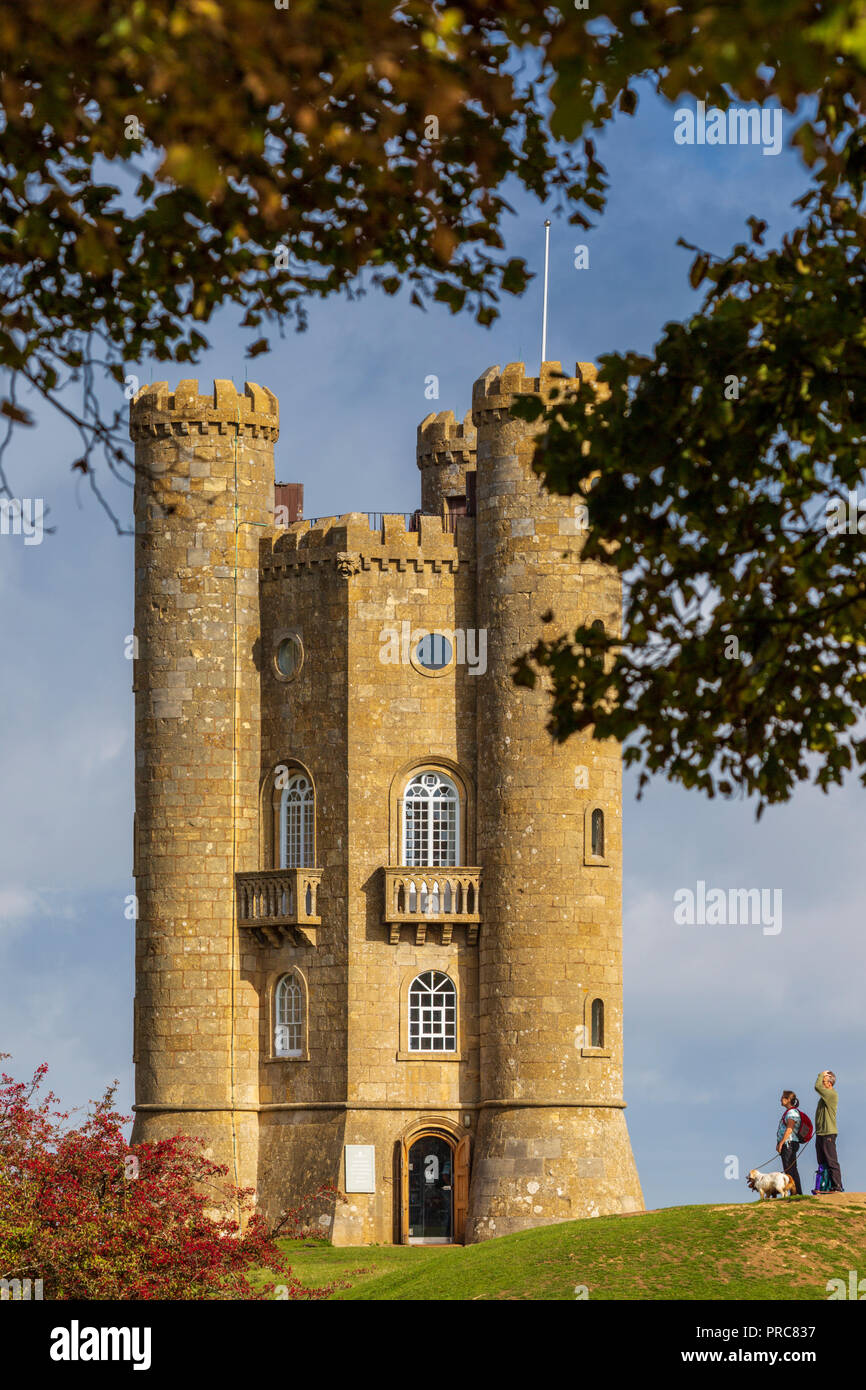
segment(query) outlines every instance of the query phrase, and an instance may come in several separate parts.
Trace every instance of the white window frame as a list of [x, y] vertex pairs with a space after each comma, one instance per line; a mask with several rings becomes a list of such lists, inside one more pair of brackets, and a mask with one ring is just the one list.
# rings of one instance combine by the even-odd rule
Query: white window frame
[[[274, 1056], [280, 1058], [297, 1058], [304, 1056], [304, 1037], [305, 1017], [303, 984], [295, 972], [288, 972], [277, 981], [274, 998]], [[288, 999], [290, 1007], [284, 1007]]]
[[[437, 769], [430, 768], [414, 774], [407, 784], [403, 795], [401, 835], [402, 839], [402, 862], [405, 866], [421, 868], [458, 867], [461, 861], [461, 810], [459, 789], [452, 779]], [[443, 823], [433, 816], [433, 808], [437, 803], [437, 793], [441, 793], [437, 804], [453, 806], [453, 822], [448, 828], [448, 842], [444, 858], [434, 843], [436, 827]], [[411, 842], [416, 836], [410, 834], [410, 806], [426, 806], [420, 837], [423, 841], [420, 858]], [[421, 794], [412, 794], [412, 788], [422, 788]], [[415, 832], [418, 827], [414, 824], [411, 828]]]
[[[411, 981], [408, 992], [408, 1052], [447, 1056], [457, 1051], [457, 990], [454, 981], [444, 971], [430, 970], [418, 975]], [[442, 1045], [437, 1047], [436, 1042], [441, 1039]]]
[[[279, 807], [279, 868], [315, 868], [315, 791], [311, 780], [305, 772], [295, 771], [290, 777], [286, 785], [281, 791]], [[292, 792], [300, 793], [291, 808], [296, 812], [297, 823], [293, 837], [297, 851], [296, 862], [289, 864], [289, 799]]]

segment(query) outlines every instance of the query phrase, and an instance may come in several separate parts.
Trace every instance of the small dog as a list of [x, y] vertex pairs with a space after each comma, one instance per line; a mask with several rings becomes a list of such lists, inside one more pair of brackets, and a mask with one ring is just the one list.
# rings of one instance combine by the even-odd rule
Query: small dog
[[758, 1191], [760, 1200], [778, 1197], [788, 1197], [795, 1194], [795, 1183], [791, 1176], [778, 1171], [765, 1174], [754, 1168], [748, 1175], [747, 1184], [753, 1191]]

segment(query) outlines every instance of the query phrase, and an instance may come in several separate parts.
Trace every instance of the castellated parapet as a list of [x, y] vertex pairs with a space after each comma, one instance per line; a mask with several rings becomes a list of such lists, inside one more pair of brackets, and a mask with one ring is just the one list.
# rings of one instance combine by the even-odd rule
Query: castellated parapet
[[418, 426], [416, 458], [422, 477], [422, 512], [438, 515], [450, 499], [466, 499], [469, 488], [467, 474], [475, 471], [476, 451], [476, 433], [470, 410], [462, 422], [457, 422], [453, 412], [449, 410], [428, 415]]
[[243, 393], [239, 393], [231, 380], [215, 380], [211, 394], [200, 394], [198, 379], [182, 380], [171, 394], [167, 382], [158, 382], [142, 388], [133, 401], [130, 414], [130, 435], [135, 442], [150, 437], [212, 433], [226, 434], [239, 430], [253, 437], [262, 435], [275, 442], [279, 431], [279, 410], [277, 398], [267, 389], [252, 383], [247, 384]]
[[[641, 1207], [642, 1199], [625, 1127], [622, 1092], [620, 751], [580, 738], [556, 749], [545, 732], [546, 694], [513, 686], [510, 665], [543, 631], [542, 614], [553, 609], [555, 631], [598, 619], [618, 629], [621, 590], [614, 570], [581, 560], [582, 533], [573, 499], [548, 495], [531, 469], [533, 430], [509, 415], [516, 394], [563, 389], [595, 375], [585, 363], [568, 379], [550, 362], [532, 379], [520, 363], [488, 370], [474, 386], [472, 416], [431, 415], [419, 426], [420, 514], [351, 513], [275, 527], [273, 446], [279, 430], [277, 398], [263, 387], [219, 382], [205, 395], [194, 381], [145, 388], [131, 405], [130, 431], [136, 443], [136, 998], [136, 1140], [182, 1131], [201, 1135], [271, 1217], [326, 1181], [348, 1198], [319, 1214], [336, 1243], [482, 1239], [536, 1224]], [[471, 491], [476, 514], [460, 514]]]

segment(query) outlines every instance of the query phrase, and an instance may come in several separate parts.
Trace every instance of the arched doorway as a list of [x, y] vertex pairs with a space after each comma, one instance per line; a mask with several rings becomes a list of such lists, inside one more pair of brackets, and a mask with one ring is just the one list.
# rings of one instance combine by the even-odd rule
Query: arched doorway
[[468, 1204], [469, 1164], [469, 1137], [464, 1135], [458, 1139], [445, 1130], [431, 1127], [401, 1140], [401, 1241], [407, 1244], [449, 1244], [463, 1242]]

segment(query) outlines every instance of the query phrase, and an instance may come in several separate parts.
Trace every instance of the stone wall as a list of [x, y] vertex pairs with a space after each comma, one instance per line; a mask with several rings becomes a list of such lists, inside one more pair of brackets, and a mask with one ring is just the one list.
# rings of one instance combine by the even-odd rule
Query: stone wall
[[[319, 899], [323, 924], [316, 947], [259, 951], [257, 985], [265, 1033], [269, 996], [278, 974], [294, 965], [303, 969], [310, 997], [310, 1059], [262, 1062], [262, 1102], [341, 1103], [328, 1117], [329, 1135], [339, 1131], [344, 1143], [376, 1144], [378, 1193], [357, 1195], [336, 1210], [335, 1240], [344, 1243], [390, 1240], [395, 1236], [394, 1160], [397, 1138], [414, 1119], [435, 1112], [459, 1124], [463, 1103], [477, 1100], [477, 948], [467, 946], [465, 929], [458, 927], [446, 946], [436, 925], [421, 946], [407, 927], [394, 945], [383, 919], [384, 866], [399, 863], [398, 801], [411, 772], [431, 763], [451, 773], [464, 790], [466, 828], [461, 862], [474, 864], [475, 690], [478, 679], [462, 664], [441, 676], [427, 676], [403, 658], [408, 632], [475, 626], [474, 526], [461, 518], [456, 535], [445, 532], [439, 518], [421, 517], [420, 530], [408, 531], [403, 515], [386, 516], [375, 532], [365, 514], [291, 526], [263, 559], [262, 646], [266, 673], [280, 634], [291, 628], [303, 641], [304, 663], [297, 678], [282, 684], [267, 673], [263, 687], [263, 778], [267, 784], [275, 765], [288, 761], [306, 766], [316, 782], [318, 863], [324, 870]], [[325, 1119], [312, 1110], [263, 1114], [263, 1155], [279, 1178], [279, 1202], [317, 1180], [342, 1181], [341, 1153], [320, 1138]], [[461, 1043], [457, 1058], [407, 1059], [400, 1033], [409, 981], [417, 974], [432, 968], [450, 974], [459, 988]], [[267, 1183], [266, 1206], [277, 1199]]]

